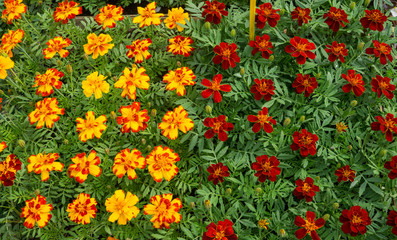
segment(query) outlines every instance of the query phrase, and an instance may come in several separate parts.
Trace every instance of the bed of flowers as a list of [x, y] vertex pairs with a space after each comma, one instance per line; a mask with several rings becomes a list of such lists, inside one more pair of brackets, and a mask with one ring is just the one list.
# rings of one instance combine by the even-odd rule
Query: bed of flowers
[[393, 5], [392, 1], [347, 0], [263, 1], [226, 5], [220, 1], [186, 1], [182, 7], [170, 8], [167, 14], [156, 12], [156, 1], [139, 8], [135, 17], [123, 16], [123, 7], [110, 4], [98, 9], [95, 16], [76, 21], [83, 9], [78, 1], [64, 0], [52, 8], [32, 9], [24, 0], [3, 0], [2, 17], [8, 28], [1, 37], [0, 58], [0, 239], [211, 239], [215, 240], [256, 239], [397, 239], [397, 158], [396, 47], [397, 41], [392, 22], [396, 20], [382, 4]]

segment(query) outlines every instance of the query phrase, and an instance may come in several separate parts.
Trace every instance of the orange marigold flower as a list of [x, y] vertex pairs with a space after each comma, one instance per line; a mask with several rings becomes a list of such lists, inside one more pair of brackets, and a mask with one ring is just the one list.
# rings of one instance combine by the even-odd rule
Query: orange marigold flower
[[356, 74], [355, 70], [348, 70], [348, 74], [343, 74], [341, 75], [343, 79], [347, 80], [350, 83], [343, 86], [342, 89], [345, 93], [347, 93], [351, 91], [358, 97], [362, 95], [365, 91], [364, 84], [365, 86], [365, 82], [362, 79], [362, 75], [358, 73]]
[[256, 36], [255, 41], [250, 41], [249, 44], [253, 49], [251, 53], [252, 53], [253, 57], [259, 50], [262, 54], [262, 57], [266, 59], [269, 59], [271, 53], [272, 54], [274, 52], [269, 49], [274, 47], [273, 46], [271, 42], [269, 41], [270, 39], [269, 35], [265, 34], [262, 37], [258, 36]]
[[147, 114], [148, 113], [146, 109], [140, 111], [140, 102], [134, 102], [130, 105], [126, 106], [121, 106], [119, 110], [121, 114], [121, 116], [117, 117], [117, 123], [123, 125], [121, 129], [121, 133], [137, 132], [145, 130], [147, 127], [147, 122], [148, 122], [150, 118]]
[[191, 55], [191, 52], [195, 49], [189, 45], [193, 44], [193, 40], [189, 37], [184, 37], [179, 35], [177, 36], [168, 40], [170, 44], [171, 45], [167, 46], [167, 52], [170, 52], [174, 54], [175, 55], [182, 55], [185, 57], [187, 57]]
[[295, 219], [294, 224], [299, 227], [303, 227], [295, 232], [295, 236], [299, 239], [303, 239], [307, 234], [311, 234], [310, 235], [313, 240], [320, 240], [320, 238], [317, 233], [316, 230], [324, 226], [325, 222], [326, 221], [322, 218], [315, 220], [315, 213], [307, 210], [306, 215], [306, 220], [299, 216], [296, 216]]
[[257, 156], [256, 158], [256, 162], [252, 163], [250, 168], [256, 171], [258, 171], [253, 175], [257, 177], [258, 177], [259, 182], [265, 182], [267, 178], [268, 179], [273, 182], [276, 181], [277, 177], [281, 172], [281, 169], [278, 167], [280, 163], [278, 159], [274, 156], [271, 156], [270, 159], [267, 155], [263, 155], [261, 156]]
[[179, 155], [171, 149], [167, 147], [160, 146], [156, 146], [151, 152], [150, 154], [146, 156], [146, 161], [148, 165], [148, 170], [151, 175], [156, 182], [161, 182], [163, 178], [167, 181], [169, 181], [178, 173], [179, 169], [175, 164], [176, 162], [180, 161]]
[[346, 209], [342, 211], [339, 221], [343, 224], [341, 228], [341, 229], [344, 233], [349, 235], [349, 234], [353, 237], [357, 236], [359, 234], [365, 234], [367, 230], [367, 226], [371, 224], [371, 219], [369, 216], [367, 211], [359, 206], [352, 206], [349, 211]]
[[165, 16], [163, 15], [165, 14], [158, 13], [157, 14], [155, 10], [156, 6], [156, 2], [150, 2], [145, 8], [139, 7], [138, 8], [138, 13], [139, 15], [133, 19], [133, 23], [138, 23], [140, 24], [139, 27], [143, 27], [152, 25], [157, 25], [161, 24], [161, 17]]
[[221, 162], [220, 162], [216, 164], [211, 164], [207, 169], [207, 170], [209, 173], [208, 181], [212, 181], [216, 186], [219, 182], [222, 183], [224, 182], [224, 177], [229, 177], [230, 175], [228, 167]]
[[213, 83], [209, 80], [204, 78], [201, 83], [203, 85], [207, 87], [207, 89], [206, 89], [201, 92], [201, 96], [204, 98], [209, 98], [212, 94], [215, 103], [220, 103], [222, 99], [222, 97], [220, 93], [220, 91], [229, 92], [231, 91], [231, 85], [227, 84], [223, 84], [223, 85], [220, 84], [222, 80], [223, 76], [220, 74], [218, 74], [213, 77]]
[[364, 17], [360, 19], [361, 25], [362, 23], [363, 28], [368, 28], [374, 31], [376, 31], [376, 30], [380, 32], [383, 31], [384, 27], [383, 25], [387, 20], [387, 16], [384, 15], [380, 10], [374, 9], [372, 10], [365, 10], [365, 15]]
[[172, 29], [174, 29], [176, 26], [179, 32], [183, 31], [184, 28], [178, 25], [177, 23], [184, 24], [186, 24], [186, 20], [190, 21], [189, 15], [187, 12], [185, 13], [183, 8], [179, 7], [180, 8], [173, 8], [170, 10], [168, 10], [168, 16], [164, 21], [165, 24], [167, 28]]
[[53, 39], [51, 39], [45, 44], [49, 47], [44, 49], [43, 50], [43, 54], [45, 59], [50, 59], [55, 56], [56, 53], [59, 53], [60, 57], [64, 58], [68, 56], [69, 55], [69, 51], [62, 48], [65, 48], [71, 45], [71, 40], [67, 38], [63, 39], [63, 37], [56, 37]]
[[383, 42], [381, 44], [380, 42], [376, 40], [372, 40], [373, 44], [374, 44], [374, 48], [368, 48], [366, 49], [366, 53], [370, 55], [375, 55], [375, 57], [379, 58], [381, 64], [385, 65], [386, 64], [388, 59], [391, 63], [393, 61], [393, 57], [391, 54], [392, 48], [387, 44]]
[[373, 76], [371, 83], [372, 89], [373, 92], [377, 93], [377, 97], [380, 98], [382, 94], [386, 96], [388, 99], [392, 99], [394, 96], [393, 90], [394, 92], [397, 86], [390, 83], [391, 79], [387, 77], [383, 77], [378, 75], [377, 74], [375, 79]]
[[68, 217], [69, 215], [70, 220], [78, 224], [86, 224], [90, 223], [90, 219], [96, 217], [97, 210], [96, 206], [97, 202], [94, 198], [90, 198], [90, 195], [85, 193], [80, 193], [75, 200], [74, 199], [72, 203], [69, 203], [66, 212], [69, 212]]
[[189, 118], [188, 119], [188, 114], [186, 110], [181, 106], [178, 106], [180, 107], [175, 108], [173, 112], [172, 111], [168, 111], [163, 118], [161, 123], [158, 124], [158, 128], [162, 130], [162, 134], [166, 137], [172, 140], [175, 140], [178, 136], [178, 129], [184, 133], [192, 129], [194, 125], [193, 121]]
[[293, 88], [296, 88], [296, 92], [299, 94], [303, 93], [304, 91], [304, 96], [308, 98], [318, 86], [318, 84], [316, 78], [311, 76], [307, 74], [303, 75], [300, 73], [299, 73], [294, 81], [292, 85]]
[[41, 181], [46, 181], [49, 179], [49, 175], [50, 171], [57, 171], [61, 172], [64, 166], [65, 165], [59, 162], [55, 162], [59, 157], [58, 153], [53, 153], [45, 154], [45, 151], [44, 154], [40, 153], [36, 155], [31, 155], [28, 159], [29, 164], [27, 167], [29, 173], [33, 171], [37, 174], [41, 174]]
[[311, 16], [309, 16], [311, 9], [309, 8], [301, 9], [303, 8], [297, 7], [291, 12], [291, 18], [293, 19], [297, 19], [298, 21], [298, 25], [301, 26], [302, 26], [303, 23], [307, 24], [308, 22], [312, 20]]
[[62, 82], [58, 80], [64, 76], [64, 74], [63, 73], [54, 68], [48, 68], [45, 74], [40, 74], [35, 77], [35, 83], [32, 87], [38, 87], [36, 91], [36, 95], [40, 95], [40, 94], [44, 97], [51, 95], [54, 91], [53, 88], [60, 89], [62, 85]]
[[247, 119], [249, 122], [253, 122], [255, 123], [252, 129], [252, 130], [254, 133], [258, 133], [261, 129], [262, 127], [265, 132], [269, 133], [273, 132], [273, 128], [271, 124], [276, 125], [276, 121], [270, 116], [268, 116], [268, 110], [266, 107], [262, 107], [264, 108], [260, 111], [259, 111], [257, 116], [255, 115], [248, 115]]
[[116, 25], [116, 21], [120, 21], [124, 19], [123, 15], [122, 17], [123, 12], [123, 8], [120, 6], [118, 7], [114, 5], [108, 4], [106, 4], [108, 5], [99, 9], [100, 13], [95, 16], [95, 20], [98, 24], [99, 25], [103, 25], [102, 29], [110, 28], [114, 28]]
[[393, 114], [389, 113], [386, 115], [386, 119], [381, 116], [376, 116], [375, 119], [379, 121], [371, 123], [371, 128], [373, 131], [377, 131], [381, 130], [385, 135], [387, 141], [392, 142], [393, 140], [393, 132], [397, 134], [397, 118], [394, 118]]
[[83, 46], [84, 50], [87, 55], [93, 54], [92, 58], [94, 59], [98, 58], [99, 55], [103, 56], [105, 54], [111, 49], [114, 47], [114, 44], [108, 44], [113, 40], [111, 36], [107, 34], [102, 34], [102, 33], [98, 36], [94, 33], [90, 33], [87, 37], [88, 43]]
[[90, 97], [93, 93], [95, 97], [95, 99], [98, 99], [102, 97], [102, 93], [108, 93], [110, 85], [105, 80], [107, 77], [98, 73], [97, 71], [94, 72], [87, 76], [86, 80], [82, 81], [82, 88], [84, 93], [86, 97]]
[[327, 49], [326, 47], [325, 51], [330, 54], [328, 58], [328, 59], [330, 62], [334, 62], [338, 57], [343, 64], [345, 61], [344, 56], [347, 56], [348, 54], [348, 49], [345, 48], [345, 44], [343, 43], [338, 43], [335, 41], [333, 41], [332, 45], [326, 45]]
[[225, 9], [225, 4], [223, 3], [221, 3], [215, 0], [211, 1], [205, 1], [205, 5], [202, 8], [204, 9], [202, 13], [202, 17], [205, 17], [205, 21], [208, 22], [212, 22], [215, 24], [219, 24], [222, 18], [222, 14], [224, 16], [228, 16], [228, 12]]
[[135, 66], [131, 67], [131, 71], [127, 68], [124, 69], [123, 74], [114, 85], [115, 88], [122, 88], [123, 90], [121, 94], [122, 97], [128, 96], [129, 99], [135, 100], [136, 98], [136, 90], [137, 88], [141, 89], [148, 90], [150, 84], [149, 83], [150, 78], [149, 77], [145, 72], [146, 71], [144, 67], [140, 67], [139, 69]]
[[21, 2], [23, 2], [23, 0], [4, 0], [4, 5], [6, 9], [5, 8], [2, 12], [2, 17], [3, 19], [7, 19], [7, 24], [11, 24], [14, 19], [19, 19], [21, 18], [21, 14], [26, 12], [27, 10], [27, 6]]
[[5, 79], [7, 76], [7, 69], [12, 69], [14, 66], [14, 62], [8, 57], [0, 56], [0, 79]]
[[99, 139], [101, 136], [103, 132], [107, 127], [108, 126], [104, 124], [107, 120], [106, 116], [102, 115], [97, 118], [96, 119], [93, 111], [90, 111], [86, 113], [86, 120], [79, 118], [76, 119], [77, 125], [77, 131], [79, 134], [79, 138], [82, 142], [86, 142], [88, 139], [92, 139], [95, 137], [94, 136]]
[[33, 228], [36, 222], [40, 228], [42, 228], [47, 225], [49, 221], [52, 217], [52, 215], [50, 212], [53, 208], [52, 204], [49, 203], [47, 204], [46, 198], [40, 195], [37, 195], [35, 199], [34, 197], [31, 199], [26, 201], [26, 206], [22, 208], [21, 218], [26, 218], [24, 222], [24, 226], [28, 228]]
[[0, 164], [0, 187], [2, 183], [5, 186], [12, 186], [14, 181], [16, 172], [20, 170], [21, 170], [21, 166], [22, 164], [20, 160], [13, 154], [9, 154], [11, 155], [8, 155], [5, 161], [1, 161]]
[[272, 80], [270, 79], [264, 79], [258, 80], [260, 79], [254, 79], [254, 83], [255, 82], [251, 87], [251, 90], [250, 88], [251, 93], [254, 93], [255, 100], [260, 100], [262, 97], [267, 101], [271, 100], [271, 96], [275, 94], [274, 92], [275, 88], [273, 84], [274, 84]]
[[348, 181], [349, 179], [352, 183], [354, 180], [356, 171], [352, 170], [349, 165], [347, 165], [345, 166], [340, 168], [335, 171], [335, 175], [338, 177], [337, 181], [339, 182], [344, 181]]
[[206, 227], [207, 232], [204, 232], [202, 240], [237, 240], [238, 238], [233, 229], [233, 222], [227, 219], [223, 220], [225, 221], [218, 221], [217, 225], [216, 223], [212, 222], [207, 226]]
[[315, 196], [315, 192], [319, 192], [320, 190], [318, 186], [313, 184], [315, 183], [314, 182], [312, 178], [308, 177], [304, 180], [299, 179], [295, 181], [296, 187], [293, 192], [293, 196], [294, 194], [298, 199], [302, 199], [305, 198], [306, 202], [310, 202], [312, 201], [314, 196]]
[[280, 11], [280, 9], [273, 9], [272, 4], [270, 3], [266, 3], [259, 5], [259, 9], [256, 9], [256, 20], [257, 26], [259, 29], [263, 29], [265, 26], [267, 21], [271, 27], [275, 27], [280, 19], [280, 15], [276, 13], [278, 12], [276, 11]]
[[21, 42], [25, 32], [21, 29], [17, 29], [16, 31], [10, 30], [2, 36], [1, 40], [1, 44], [0, 49], [4, 51], [9, 57], [13, 57], [13, 55], [12, 51], [15, 47], [17, 44]]
[[186, 92], [185, 87], [190, 85], [191, 86], [195, 85], [194, 79], [196, 79], [196, 76], [194, 75], [192, 70], [187, 67], [181, 67], [183, 68], [179, 68], [174, 71], [170, 70], [163, 78], [163, 81], [169, 84], [166, 86], [166, 90], [168, 90], [172, 91], [176, 89], [177, 95], [180, 96], [184, 96]]
[[323, 15], [324, 20], [326, 18], [325, 22], [329, 27], [329, 28], [335, 32], [338, 32], [341, 24], [343, 28], [345, 26], [344, 22], [345, 23], [349, 23], [349, 20], [347, 19], [347, 15], [345, 11], [341, 9], [335, 7], [331, 7], [329, 11]]
[[158, 195], [151, 197], [150, 202], [151, 204], [144, 205], [144, 215], [153, 215], [150, 221], [153, 222], [153, 227], [161, 229], [165, 227], [165, 228], [169, 229], [169, 225], [172, 223], [179, 223], [182, 217], [178, 212], [182, 207], [182, 203], [179, 198], [172, 199], [174, 195], [170, 194], [163, 194], [162, 196]]
[[[7, 148], [6, 142], [4, 141], [0, 143], [0, 152], [1, 152], [6, 148]], [[1, 98], [0, 101], [1, 103]]]
[[108, 219], [111, 222], [115, 222], [117, 219], [119, 225], [126, 225], [132, 218], [136, 218], [140, 211], [138, 207], [134, 206], [140, 201], [137, 196], [128, 192], [125, 194], [123, 190], [117, 190], [111, 197], [106, 199], [105, 205], [106, 207], [106, 211], [112, 213]]
[[213, 63], [216, 64], [222, 64], [222, 69], [226, 70], [230, 67], [234, 68], [236, 66], [236, 62], [240, 64], [241, 58], [236, 54], [237, 46], [235, 43], [230, 44], [225, 42], [221, 42], [220, 44], [215, 46], [213, 50], [216, 55], [213, 59]]
[[306, 58], [315, 59], [316, 55], [312, 52], [310, 51], [315, 50], [315, 44], [308, 41], [307, 39], [299, 37], [300, 36], [296, 36], [290, 39], [290, 45], [285, 46], [285, 50], [286, 52], [291, 54], [292, 57], [296, 57], [297, 63], [300, 64], [305, 64], [306, 60]]
[[80, 4], [73, 1], [65, 0], [64, 2], [60, 2], [58, 7], [56, 9], [53, 14], [53, 19], [54, 17], [55, 22], [60, 22], [61, 20], [63, 24], [66, 24], [69, 20], [75, 18], [77, 14], [78, 15], [82, 14], [82, 7], [77, 5], [79, 5]]
[[316, 143], [319, 139], [317, 135], [309, 132], [305, 129], [302, 129], [301, 132], [295, 131], [293, 135], [293, 143], [291, 144], [291, 148], [294, 152], [295, 151], [300, 149], [300, 152], [303, 157], [305, 157], [309, 154], [313, 156], [316, 154]]
[[90, 174], [98, 178], [101, 174], [102, 169], [98, 166], [100, 163], [100, 159], [97, 155], [96, 157], [96, 152], [92, 149], [90, 153], [87, 158], [85, 153], [80, 153], [75, 156], [76, 157], [71, 158], [74, 164], [70, 164], [68, 170], [68, 174], [70, 178], [75, 178], [77, 182], [82, 183], [87, 179], [89, 173]]
[[35, 106], [35, 110], [33, 111], [28, 115], [31, 126], [32, 125], [37, 122], [37, 124], [36, 128], [39, 129], [46, 125], [46, 127], [51, 128], [53, 127], [54, 123], [58, 121], [60, 117], [57, 115], [64, 115], [65, 108], [60, 109], [58, 106], [58, 102], [56, 98], [45, 98], [42, 100], [37, 102]]
[[132, 42], [132, 44], [126, 46], [128, 50], [126, 54], [128, 58], [136, 57], [135, 58], [135, 63], [142, 63], [143, 61], [143, 59], [148, 59], [152, 56], [151, 55], [148, 50], [149, 46], [151, 45], [152, 41], [149, 37], [148, 39], [144, 39], [142, 40], [138, 39]]
[[267, 220], [269, 219], [260, 219], [258, 222], [258, 224], [259, 228], [268, 230], [268, 226], [266, 226], [270, 224], [271, 223]]
[[337, 123], [336, 124], [336, 129], [339, 134], [343, 132], [346, 132], [346, 129], [349, 127], [343, 122], [339, 122]]
[[136, 168], [143, 169], [147, 166], [145, 158], [142, 155], [140, 151], [134, 148], [132, 151], [129, 148], [121, 150], [116, 156], [112, 168], [113, 173], [119, 178], [121, 178], [127, 173], [129, 181], [137, 178], [137, 175], [135, 171]]

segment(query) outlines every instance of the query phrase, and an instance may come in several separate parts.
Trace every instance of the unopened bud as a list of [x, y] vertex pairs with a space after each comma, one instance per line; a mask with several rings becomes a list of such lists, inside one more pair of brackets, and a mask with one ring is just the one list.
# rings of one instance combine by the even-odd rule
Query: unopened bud
[[62, 64], [62, 61], [58, 59], [56, 62], [56, 63], [59, 68]]
[[356, 5], [356, 3], [355, 2], [351, 2], [349, 6], [352, 11], [355, 7]]
[[87, 60], [88, 60], [89, 56], [85, 53], [83, 56], [84, 59]]
[[387, 151], [388, 150], [384, 149], [380, 151], [380, 156], [382, 156], [382, 157], [386, 155]]
[[35, 72], [35, 76], [40, 75], [42, 74], [39, 72]]
[[69, 140], [68, 139], [64, 139], [64, 141], [63, 141], [65, 145], [68, 145], [69, 144]]
[[262, 188], [258, 187], [258, 189], [257, 187], [255, 191], [257, 191], [255, 192], [259, 194], [262, 193]]
[[209, 201], [211, 200], [205, 200], [204, 205], [206, 209], [210, 209], [212, 206], [211, 202]]
[[146, 145], [146, 139], [144, 138], [142, 138], [141, 141], [143, 145]]
[[157, 112], [157, 110], [156, 109], [152, 109], [151, 112], [151, 116], [154, 117], [156, 116]]
[[240, 75], [242, 75], [242, 77], [245, 73], [245, 69], [244, 68], [240, 68]]
[[272, 55], [269, 57], [269, 61], [272, 61], [270, 62], [274, 61], [274, 55]]
[[12, 93], [12, 89], [8, 89], [8, 91], [7, 89], [8, 93]]
[[117, 76], [114, 76], [113, 79], [115, 82], [118, 80]]
[[300, 122], [304, 122], [305, 120], [305, 115], [302, 115], [300, 118]]
[[66, 68], [67, 73], [71, 74], [73, 70], [71, 65], [69, 63]]
[[228, 121], [228, 117], [226, 115], [225, 121], [227, 122]]
[[285, 126], [287, 126], [291, 123], [291, 119], [288, 117], [284, 120], [283, 125]]
[[115, 118], [116, 120], [116, 114], [113, 110], [110, 114], [110, 118], [114, 120]]
[[148, 151], [151, 151], [152, 150], [152, 146], [150, 145], [148, 145], [147, 148]]
[[39, 195], [40, 194], [40, 190], [38, 189], [37, 188], [34, 192], [35, 195]]
[[195, 206], [195, 202], [192, 202], [189, 204], [191, 208], [194, 208]]
[[287, 34], [287, 29], [284, 29], [283, 32], [285, 34]]
[[370, 4], [371, 0], [365, 0], [365, 5], [368, 6]]
[[109, 191], [111, 189], [111, 185], [107, 185], [106, 187]]
[[341, 166], [341, 164], [339, 162], [337, 165], [337, 168], [340, 168]]
[[360, 42], [359, 44], [358, 42], [357, 48], [359, 51], [363, 50], [363, 48], [365, 44], [364, 42]]
[[108, 156], [110, 152], [110, 149], [109, 148], [105, 148], [105, 152]]
[[284, 229], [280, 229], [279, 233], [281, 237], [285, 237], [286, 235], [286, 231]]
[[335, 202], [333, 205], [333, 209], [335, 209], [335, 210], [339, 208], [339, 203]]
[[43, 3], [43, 1], [42, 0], [38, 0], [38, 5], [42, 5]]
[[205, 27], [206, 29], [210, 29], [211, 27], [211, 26], [210, 22], [205, 22]]
[[212, 111], [212, 107], [208, 105], [205, 107], [205, 110], [207, 114], [211, 114]]
[[18, 145], [21, 147], [25, 147], [25, 141], [21, 139], [18, 140]]
[[281, 9], [280, 12], [280, 16], [284, 15], [285, 11], [285, 9]]
[[0, 95], [4, 94], [4, 91], [0, 89]]
[[107, 73], [107, 77], [108, 75], [110, 77], [112, 74], [109, 70]]
[[150, 102], [149, 103], [148, 101], [147, 106], [149, 109], [152, 105], [152, 103]]
[[182, 65], [180, 61], [177, 61], [177, 66], [179, 67], [183, 66]]
[[330, 217], [330, 214], [325, 214], [323, 217], [323, 218], [326, 222]]
[[321, 76], [321, 72], [318, 72], [315, 77], [317, 79], [319, 79]]
[[352, 145], [348, 145], [347, 149], [349, 150], [347, 151], [351, 151], [353, 149]]
[[318, 180], [316, 181], [320, 180], [320, 176], [316, 176], [315, 179], [316, 180]]
[[353, 107], [357, 106], [358, 102], [356, 100], [352, 100], [350, 103], [350, 106]]
[[233, 29], [231, 31], [231, 36], [234, 37], [236, 36], [236, 31], [237, 30]]
[[232, 189], [231, 188], [227, 188], [226, 190], [226, 194], [230, 195], [232, 193]]

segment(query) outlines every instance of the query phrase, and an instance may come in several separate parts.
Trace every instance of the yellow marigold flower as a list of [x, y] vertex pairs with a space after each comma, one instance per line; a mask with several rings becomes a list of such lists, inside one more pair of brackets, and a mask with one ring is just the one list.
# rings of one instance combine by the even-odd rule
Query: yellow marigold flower
[[90, 219], [96, 217], [97, 207], [96, 209], [97, 202], [94, 198], [90, 198], [90, 195], [85, 193], [80, 193], [77, 197], [73, 202], [68, 204], [67, 210], [70, 220], [78, 224], [86, 224], [90, 223]]
[[92, 58], [95, 59], [100, 55], [102, 56], [108, 52], [108, 51], [114, 47], [114, 44], [108, 44], [113, 40], [110, 35], [106, 34], [101, 34], [98, 36], [94, 33], [90, 33], [87, 37], [88, 43], [83, 46], [84, 50], [87, 55], [93, 54]]
[[26, 218], [24, 222], [24, 226], [28, 228], [33, 228], [36, 222], [37, 222], [38, 226], [41, 228], [47, 225], [52, 216], [50, 212], [53, 208], [51, 204], [47, 204], [46, 198], [40, 195], [37, 195], [37, 197], [26, 201], [26, 206], [22, 208], [21, 218]]
[[5, 79], [7, 76], [7, 69], [12, 69], [14, 66], [14, 62], [8, 57], [0, 56], [0, 79]]
[[170, 44], [171, 45], [167, 46], [167, 51], [172, 53], [175, 55], [182, 55], [186, 57], [190, 56], [192, 51], [195, 49], [189, 45], [193, 44], [193, 40], [189, 37], [184, 37], [179, 35], [175, 37], [168, 40]]
[[76, 119], [77, 125], [77, 131], [79, 134], [79, 138], [82, 142], [86, 142], [87, 140], [95, 138], [94, 137], [94, 136], [99, 139], [101, 137], [102, 133], [107, 127], [108, 126], [103, 123], [107, 121], [107, 119], [105, 115], [100, 116], [96, 119], [93, 111], [90, 111], [86, 113], [86, 120], [79, 118]]
[[146, 90], [149, 88], [149, 80], [150, 80], [149, 76], [145, 73], [145, 68], [141, 67], [139, 69], [136, 67], [132, 67], [131, 71], [127, 68], [124, 69], [123, 74], [114, 85], [115, 88], [122, 88], [123, 90], [121, 94], [122, 97], [128, 96], [129, 99], [135, 100], [136, 98], [136, 89], [138, 88]]
[[6, 141], [4, 141], [0, 143], [0, 152], [2, 152], [6, 147], [7, 149], [7, 146], [5, 142]]
[[151, 204], [144, 205], [144, 215], [153, 215], [150, 221], [153, 222], [153, 227], [162, 229], [164, 227], [168, 229], [170, 224], [176, 222], [174, 223], [179, 223], [182, 217], [178, 212], [182, 207], [182, 203], [178, 197], [172, 200], [173, 196], [172, 194], [163, 194], [162, 196], [158, 195], [151, 197], [150, 202]]
[[62, 21], [63, 25], [67, 23], [69, 19], [71, 19], [75, 18], [76, 15], [78, 15], [82, 14], [82, 7], [77, 5], [79, 5], [80, 4], [73, 1], [71, 1], [65, 0], [64, 2], [60, 2], [58, 7], [56, 9], [53, 14], [53, 17], [56, 23]]
[[27, 6], [21, 2], [23, 2], [23, 0], [4, 0], [4, 5], [6, 9], [2, 11], [2, 17], [3, 19], [7, 19], [7, 24], [11, 24], [14, 19], [19, 19], [21, 18], [21, 14], [26, 12], [27, 8]]
[[137, 178], [137, 175], [135, 171], [136, 168], [143, 169], [146, 167], [146, 161], [144, 157], [142, 155], [140, 151], [134, 148], [132, 151], [129, 148], [121, 150], [116, 156], [112, 168], [113, 173], [119, 178], [121, 178], [127, 173], [129, 181]]
[[189, 15], [188, 13], [184, 13], [184, 9], [180, 7], [178, 8], [172, 8], [172, 10], [168, 10], [168, 16], [164, 21], [165, 24], [167, 28], [172, 29], [173, 29], [176, 27], [180, 32], [183, 31], [184, 28], [178, 25], [177, 23], [184, 24], [185, 26], [186, 22], [186, 18], [189, 22], [190, 20]]
[[138, 207], [134, 206], [140, 201], [137, 196], [128, 192], [125, 194], [123, 190], [117, 190], [114, 195], [106, 200], [105, 205], [107, 211], [112, 213], [108, 219], [111, 222], [115, 222], [117, 219], [119, 225], [126, 225], [128, 220], [129, 221], [137, 216], [140, 211]]
[[193, 81], [196, 77], [193, 73], [193, 71], [187, 67], [181, 67], [183, 68], [179, 68], [174, 71], [170, 71], [163, 77], [163, 81], [169, 84], [166, 86], [166, 90], [168, 90], [172, 91], [176, 89], [178, 97], [179, 96], [184, 96], [186, 92], [185, 87], [183, 86], [190, 85], [195, 85], [195, 82]]
[[32, 87], [39, 87], [36, 91], [36, 95], [40, 95], [40, 93], [43, 97], [51, 95], [54, 91], [53, 88], [60, 89], [62, 85], [62, 82], [58, 80], [65, 75], [64, 74], [56, 69], [54, 68], [50, 68], [48, 69], [47, 69], [46, 73], [41, 75], [40, 74], [35, 77], [35, 83]]
[[336, 125], [336, 129], [339, 134], [343, 132], [346, 132], [346, 129], [349, 127], [343, 122], [338, 122]]
[[60, 109], [58, 106], [58, 102], [56, 98], [45, 98], [41, 101], [38, 101], [35, 106], [35, 110], [33, 111], [28, 115], [31, 126], [32, 125], [37, 122], [36, 130], [37, 129], [39, 129], [44, 126], [44, 124], [49, 128], [53, 127], [54, 123], [58, 121], [60, 117], [57, 115], [64, 115], [65, 108]]
[[31, 155], [28, 159], [29, 164], [27, 167], [29, 173], [33, 171], [37, 174], [41, 174], [41, 181], [47, 181], [49, 178], [49, 172], [52, 171], [57, 171], [61, 172], [64, 166], [65, 165], [59, 162], [55, 162], [59, 157], [58, 153], [54, 153], [44, 154], [40, 153], [36, 155]]
[[12, 51], [15, 47], [17, 44], [21, 42], [25, 32], [21, 29], [17, 29], [16, 31], [10, 30], [9, 31], [9, 32], [4, 34], [1, 39], [1, 44], [0, 49], [6, 53], [9, 57], [13, 57], [13, 55]]
[[159, 123], [158, 128], [162, 130], [162, 134], [166, 137], [172, 140], [175, 140], [178, 136], [178, 129], [185, 133], [193, 128], [194, 124], [192, 120], [188, 118], [188, 114], [186, 110], [181, 106], [175, 108], [173, 112], [171, 111], [167, 112], [165, 116], [163, 117], [162, 122], [163, 123]]
[[167, 147], [160, 146], [156, 146], [150, 154], [146, 156], [146, 161], [148, 165], [148, 170], [150, 174], [156, 182], [161, 182], [163, 178], [168, 181], [169, 181], [178, 173], [179, 169], [175, 164], [178, 161], [180, 161], [179, 155], [173, 152], [173, 150]]
[[142, 63], [144, 58], [147, 60], [148, 59], [152, 56], [151, 55], [148, 51], [148, 49], [152, 42], [150, 38], [146, 39], [144, 39], [142, 40], [138, 39], [132, 42], [132, 44], [126, 46], [128, 50], [127, 54], [126, 54], [128, 58], [136, 57], [135, 58], [135, 63]]
[[143, 27], [152, 25], [157, 25], [161, 24], [161, 20], [160, 18], [164, 16], [164, 14], [158, 13], [156, 14], [155, 10], [156, 6], [156, 2], [150, 2], [145, 8], [139, 7], [137, 8], [139, 16], [135, 17], [134, 16], [133, 23], [138, 23], [140, 24], [139, 27]]
[[48, 48], [43, 49], [43, 54], [45, 59], [50, 59], [55, 56], [56, 53], [59, 53], [60, 57], [64, 58], [68, 56], [69, 55], [69, 51], [62, 48], [65, 48], [71, 45], [71, 40], [67, 38], [63, 39], [63, 37], [56, 37], [54, 39], [50, 39], [46, 44], [48, 47]]
[[86, 80], [82, 81], [82, 85], [83, 91], [86, 97], [90, 97], [93, 93], [94, 95], [96, 100], [102, 97], [102, 93], [108, 93], [110, 85], [104, 79], [108, 78], [103, 75], [99, 75], [97, 71], [93, 73], [89, 75], [88, 75]]
[[268, 219], [260, 219], [258, 222], [258, 223], [259, 228], [266, 229], [267, 231], [268, 227], [267, 225], [271, 224], [270, 223], [269, 224]]
[[94, 175], [92, 176], [99, 177], [100, 175], [102, 170], [101, 169], [98, 165], [100, 164], [100, 159], [97, 155], [96, 157], [96, 152], [92, 149], [90, 153], [87, 158], [85, 153], [80, 153], [75, 156], [76, 157], [71, 158], [74, 164], [70, 164], [68, 170], [68, 174], [70, 178], [75, 178], [77, 182], [82, 183], [87, 179], [88, 175], [89, 174]]
[[121, 125], [123, 125], [121, 129], [121, 133], [137, 132], [145, 130], [147, 127], [147, 122], [148, 122], [150, 118], [147, 114], [147, 110], [145, 109], [141, 111], [140, 110], [140, 102], [134, 102], [130, 105], [126, 106], [121, 106], [119, 110], [121, 114], [121, 116], [117, 117], [117, 123]]
[[99, 25], [103, 25], [102, 27], [104, 30], [107, 26], [109, 28], [113, 28], [117, 25], [115, 21], [120, 21], [124, 19], [123, 15], [122, 17], [123, 12], [123, 8], [121, 7], [122, 6], [118, 7], [114, 5], [108, 4], [104, 7], [98, 10], [101, 12], [95, 16], [95, 20], [98, 24]]

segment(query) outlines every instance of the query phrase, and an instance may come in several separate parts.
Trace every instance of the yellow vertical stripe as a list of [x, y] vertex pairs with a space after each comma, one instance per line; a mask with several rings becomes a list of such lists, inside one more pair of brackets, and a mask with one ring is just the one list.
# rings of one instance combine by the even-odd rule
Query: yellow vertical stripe
[[250, 0], [250, 19], [249, 34], [249, 38], [250, 40], [254, 40], [255, 34], [255, 16], [256, 4], [256, 0]]

